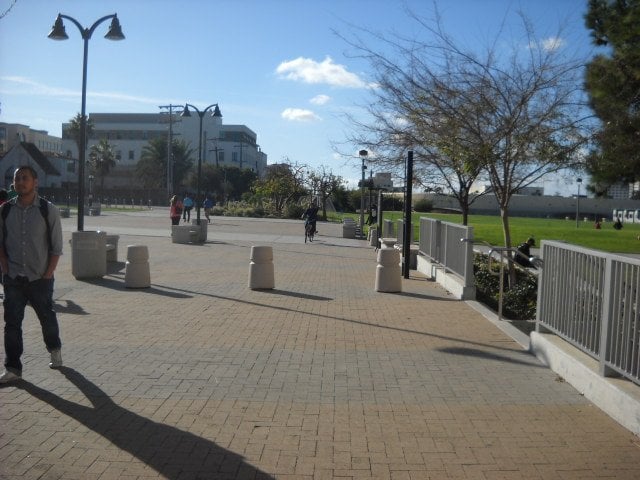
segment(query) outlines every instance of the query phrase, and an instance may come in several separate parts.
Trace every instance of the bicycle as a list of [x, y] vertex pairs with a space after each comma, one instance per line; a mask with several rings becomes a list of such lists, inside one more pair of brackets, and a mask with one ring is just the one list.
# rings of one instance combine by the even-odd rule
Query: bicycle
[[315, 232], [315, 228], [312, 222], [307, 221], [306, 223], [305, 221], [305, 242], [306, 244], [308, 239], [311, 243], [313, 240]]

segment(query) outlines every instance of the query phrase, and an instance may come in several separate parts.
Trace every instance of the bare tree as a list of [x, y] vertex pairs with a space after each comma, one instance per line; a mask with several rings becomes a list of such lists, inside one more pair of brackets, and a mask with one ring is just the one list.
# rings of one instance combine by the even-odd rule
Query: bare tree
[[513, 195], [523, 188], [558, 170], [581, 165], [583, 149], [589, 137], [587, 129], [589, 116], [581, 89], [584, 62], [564, 55], [560, 40], [545, 43], [538, 41], [528, 20], [520, 13], [523, 36], [516, 40], [505, 39], [502, 30], [484, 52], [461, 47], [445, 33], [436, 7], [435, 20], [427, 20], [409, 12], [409, 16], [422, 31], [422, 40], [364, 32], [368, 39], [383, 44], [387, 51], [376, 50], [358, 37], [345, 40], [370, 62], [377, 87], [372, 90], [373, 102], [367, 109], [372, 121], [352, 120], [359, 133], [350, 140], [384, 150], [412, 148], [420, 152], [427, 169], [436, 170], [458, 195], [462, 208], [474, 180], [480, 175], [487, 176], [501, 213], [505, 246], [512, 246], [509, 224], [509, 203]]
[[256, 194], [267, 198], [272, 202], [275, 212], [281, 215], [289, 202], [295, 201], [305, 194], [304, 185], [304, 176], [307, 166], [295, 163], [291, 163], [288, 158], [284, 158], [284, 162], [278, 164], [270, 165], [264, 177], [255, 181], [253, 185], [253, 189]]
[[326, 221], [327, 220], [326, 207], [327, 201], [344, 183], [343, 179], [339, 176], [334, 175], [332, 171], [328, 167], [321, 165], [317, 170], [308, 172], [307, 181], [313, 194], [317, 195], [320, 201], [318, 206], [322, 208], [322, 219]]

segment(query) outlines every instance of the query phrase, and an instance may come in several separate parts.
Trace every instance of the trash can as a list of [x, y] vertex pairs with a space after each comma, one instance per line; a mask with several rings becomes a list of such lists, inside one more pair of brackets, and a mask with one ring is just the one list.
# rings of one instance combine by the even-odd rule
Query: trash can
[[106, 275], [106, 232], [96, 231], [77, 231], [72, 233], [72, 240], [71, 244], [72, 252], [72, 274], [77, 279], [81, 279], [100, 278]]

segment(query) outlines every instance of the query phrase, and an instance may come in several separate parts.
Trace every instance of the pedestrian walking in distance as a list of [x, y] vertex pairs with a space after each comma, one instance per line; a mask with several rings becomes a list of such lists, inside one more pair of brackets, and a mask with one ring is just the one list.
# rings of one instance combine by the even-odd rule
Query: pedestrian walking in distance
[[23, 342], [22, 325], [27, 302], [31, 305], [39, 320], [45, 345], [50, 355], [50, 368], [58, 368], [62, 366], [61, 343], [57, 318], [53, 302], [54, 273], [62, 251], [62, 234], [59, 210], [52, 204], [38, 196], [37, 190], [38, 182], [37, 173], [33, 167], [26, 165], [17, 168], [14, 174], [14, 184], [17, 196], [0, 207], [0, 228], [2, 233], [0, 247], [0, 262], [4, 291], [4, 322], [5, 370], [0, 376], [0, 383], [4, 384], [20, 379], [22, 375], [21, 357], [23, 353]]

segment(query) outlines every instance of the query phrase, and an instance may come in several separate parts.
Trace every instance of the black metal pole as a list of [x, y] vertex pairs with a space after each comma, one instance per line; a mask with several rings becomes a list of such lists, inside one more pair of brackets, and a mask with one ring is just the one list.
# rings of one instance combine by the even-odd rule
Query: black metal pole
[[199, 201], [200, 193], [201, 170], [202, 158], [202, 138], [203, 122], [203, 118], [207, 110], [206, 109], [202, 112], [198, 112], [199, 116], [199, 149], [197, 171], [197, 177], [196, 181], [197, 185], [196, 191], [197, 191], [195, 200], [196, 204], [196, 224], [200, 227], [200, 199]]
[[379, 249], [381, 246], [382, 230], [383, 218], [383, 196], [382, 189], [378, 189], [378, 215], [377, 213], [378, 220], [378, 233], [377, 248]]
[[409, 279], [410, 261], [410, 248], [412, 241], [412, 225], [411, 221], [412, 203], [413, 163], [413, 151], [409, 151], [406, 166], [406, 191], [404, 219], [403, 253], [403, 275], [405, 279]]
[[83, 63], [83, 73], [81, 99], [81, 115], [79, 151], [78, 189], [78, 208], [77, 231], [83, 231], [84, 223], [84, 207], [85, 185], [84, 181], [85, 177], [86, 151], [87, 142], [86, 138], [87, 134], [86, 103], [87, 75], [88, 51], [88, 43], [90, 37], [83, 33], [84, 48]]

